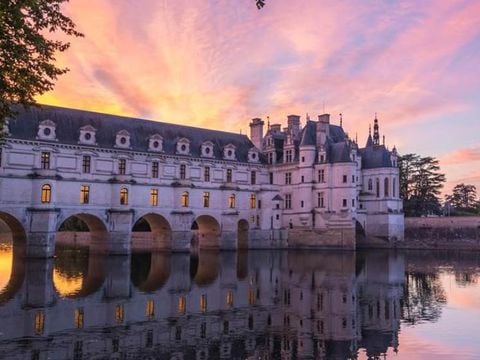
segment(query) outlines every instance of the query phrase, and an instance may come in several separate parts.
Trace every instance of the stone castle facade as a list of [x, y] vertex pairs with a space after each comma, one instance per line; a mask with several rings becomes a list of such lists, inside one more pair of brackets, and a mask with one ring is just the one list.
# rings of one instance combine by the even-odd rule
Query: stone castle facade
[[26, 110], [20, 109], [18, 115], [6, 122], [0, 160], [0, 224], [11, 231], [16, 242], [26, 244], [28, 256], [52, 256], [58, 230], [65, 230], [65, 221], [73, 217], [82, 220], [90, 232], [90, 247], [100, 252], [127, 253], [135, 246], [183, 251], [195, 248], [238, 249], [243, 248], [332, 247], [354, 249], [358, 240], [373, 239], [389, 243], [403, 239], [402, 201], [399, 197], [397, 157], [396, 149], [389, 151], [379, 140], [378, 123], [375, 119], [374, 133], [363, 148], [349, 138], [341, 126], [331, 125], [328, 113], [319, 117], [318, 121], [308, 120], [302, 128], [299, 116], [288, 116], [288, 126], [282, 131], [280, 125], [270, 125], [264, 134], [262, 119], [252, 119], [250, 136], [164, 123], [48, 106]]

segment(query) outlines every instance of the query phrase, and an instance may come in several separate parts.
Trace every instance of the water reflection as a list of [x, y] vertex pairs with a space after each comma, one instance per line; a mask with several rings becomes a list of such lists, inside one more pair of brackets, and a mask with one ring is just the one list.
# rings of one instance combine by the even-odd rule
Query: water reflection
[[[81, 250], [64, 249], [52, 260], [24, 260], [13, 257], [8, 267], [11, 274], [3, 287], [0, 305], [0, 359], [26, 358], [85, 359], [103, 357], [186, 359], [246, 358], [277, 359], [291, 358], [310, 359], [374, 359], [395, 354], [396, 358], [412, 358], [416, 351], [412, 337], [428, 324], [443, 328], [443, 317], [449, 315], [447, 305], [463, 311], [477, 311], [480, 306], [480, 290], [477, 282], [480, 271], [480, 257], [470, 254], [370, 252], [285, 252], [277, 251], [221, 252], [201, 251], [196, 255], [159, 253], [134, 254], [130, 257], [98, 257]], [[464, 348], [455, 358], [469, 358]], [[472, 290], [478, 295], [477, 303], [470, 301]]]

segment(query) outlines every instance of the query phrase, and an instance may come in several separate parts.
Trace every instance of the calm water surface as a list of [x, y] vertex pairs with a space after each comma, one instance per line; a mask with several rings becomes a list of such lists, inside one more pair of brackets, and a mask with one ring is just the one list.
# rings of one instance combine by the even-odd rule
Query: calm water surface
[[156, 253], [135, 254], [130, 257], [98, 257], [80, 249], [58, 249], [54, 260], [25, 260], [12, 256], [11, 248], [3, 246], [0, 250], [0, 359], [319, 359], [480, 359], [480, 253], [393, 252], [384, 251], [346, 252], [301, 252], [297, 251], [201, 252], [197, 255]]

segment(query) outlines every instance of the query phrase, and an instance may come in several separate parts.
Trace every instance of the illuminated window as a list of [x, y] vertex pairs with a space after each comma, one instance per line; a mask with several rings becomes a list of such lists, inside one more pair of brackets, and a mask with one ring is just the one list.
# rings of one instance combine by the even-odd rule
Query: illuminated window
[[118, 162], [118, 173], [121, 175], [125, 175], [126, 173], [126, 159], [119, 159]]
[[181, 164], [180, 167], [180, 179], [184, 180], [185, 178], [186, 180], [186, 166], [185, 164]]
[[226, 182], [232, 182], [232, 169], [227, 169], [226, 172]]
[[178, 300], [178, 313], [182, 315], [184, 315], [186, 311], [186, 300], [184, 296], [180, 296]]
[[120, 205], [128, 205], [128, 189], [124, 188], [123, 187], [120, 191]]
[[91, 171], [91, 156], [84, 155], [82, 159], [82, 172], [85, 173], [90, 173]]
[[35, 334], [39, 335], [43, 333], [44, 329], [45, 321], [45, 315], [43, 311], [37, 311], [35, 315], [35, 321], [34, 326]]
[[318, 204], [317, 204], [319, 208], [324, 208], [324, 194], [323, 192], [319, 192], [317, 195], [317, 198]]
[[90, 186], [86, 185], [82, 185], [80, 191], [80, 203], [83, 204], [88, 204], [89, 202]]
[[181, 199], [181, 206], [184, 207], [188, 207], [189, 205], [189, 193], [186, 191], [185, 190], [182, 194]]
[[153, 162], [152, 163], [152, 178], [158, 178], [159, 176], [159, 162], [155, 161]]
[[248, 296], [248, 301], [249, 305], [254, 305], [255, 301], [255, 293], [254, 289], [249, 289]]
[[50, 169], [50, 162], [51, 156], [50, 152], [42, 152], [41, 155], [41, 168], [44, 169]]
[[208, 166], [204, 168], [204, 181], [209, 182], [210, 180], [210, 166], [209, 168]]
[[384, 180], [384, 196], [387, 197], [389, 196], [389, 180], [390, 179], [386, 178]]
[[150, 202], [151, 206], [158, 206], [158, 189], [151, 189], [150, 194]]
[[117, 323], [123, 323], [125, 314], [124, 308], [123, 304], [117, 304], [115, 308], [115, 319]]
[[203, 207], [207, 208], [209, 207], [210, 199], [210, 193], [208, 192], [204, 192], [203, 195]]
[[236, 198], [235, 194], [231, 194], [229, 198], [229, 208], [235, 208], [236, 204]]
[[82, 329], [84, 326], [84, 312], [83, 308], [77, 308], [76, 310], [75, 308], [74, 317], [75, 327], [78, 329]]
[[51, 185], [47, 184], [44, 184], [41, 189], [41, 202], [44, 203], [50, 203], [51, 201]]
[[205, 295], [201, 295], [200, 302], [200, 311], [203, 313], [207, 311], [207, 296]]
[[256, 195], [252, 193], [250, 196], [250, 208], [254, 209], [255, 207], [256, 209]]
[[151, 299], [149, 299], [146, 304], [146, 316], [148, 319], [152, 319], [154, 316], [154, 301]]
[[226, 301], [226, 302], [229, 307], [233, 306], [233, 299], [234, 301], [233, 290], [232, 292], [231, 290], [227, 292]]
[[256, 171], [251, 171], [251, 183], [252, 185], [256, 184]]

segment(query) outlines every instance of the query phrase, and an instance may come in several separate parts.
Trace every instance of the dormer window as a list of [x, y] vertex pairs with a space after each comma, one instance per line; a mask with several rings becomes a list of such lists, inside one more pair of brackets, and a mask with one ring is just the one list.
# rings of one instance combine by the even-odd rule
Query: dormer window
[[92, 125], [87, 125], [80, 128], [79, 144], [80, 143], [84, 144], [95, 145], [96, 143], [96, 130]]
[[149, 138], [149, 151], [162, 152], [163, 150], [163, 139], [159, 134], [155, 134]]
[[259, 152], [255, 149], [257, 148], [253, 148], [249, 150], [248, 155], [248, 161], [251, 162], [259, 162]]
[[224, 159], [229, 160], [234, 160], [236, 159], [235, 150], [236, 149], [234, 145], [230, 144], [229, 144], [224, 147]]
[[40, 122], [37, 135], [37, 138], [43, 140], [48, 140], [53, 141], [51, 140], [56, 140], [56, 125], [53, 121], [49, 120], [45, 120], [41, 122]]
[[116, 140], [115, 147], [124, 148], [130, 148], [130, 134], [129, 132], [125, 130], [122, 130], [118, 132], [116, 136]]
[[214, 155], [213, 148], [213, 144], [211, 141], [207, 141], [203, 143], [201, 147], [201, 156], [204, 157], [213, 157]]
[[177, 145], [177, 154], [188, 155], [190, 152], [190, 143], [189, 139], [185, 138], [182, 138], [178, 140]]

